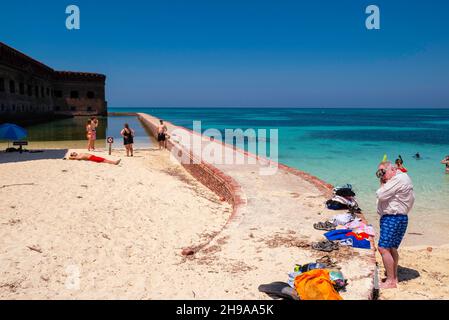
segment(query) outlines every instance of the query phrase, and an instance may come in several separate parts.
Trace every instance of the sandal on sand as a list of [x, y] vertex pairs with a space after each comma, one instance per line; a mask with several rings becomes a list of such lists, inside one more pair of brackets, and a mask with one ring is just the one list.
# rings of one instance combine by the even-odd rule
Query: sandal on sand
[[312, 244], [311, 248], [319, 251], [330, 252], [334, 250], [338, 250], [339, 248], [339, 243], [326, 240], [316, 243], [312, 243]]
[[318, 230], [331, 231], [336, 229], [336, 226], [332, 223], [328, 221], [324, 222], [319, 222], [314, 224], [313, 227]]
[[325, 265], [330, 268], [337, 268], [337, 264], [330, 256], [326, 255], [326, 256], [321, 257], [323, 258], [316, 259], [316, 263], [324, 264]]

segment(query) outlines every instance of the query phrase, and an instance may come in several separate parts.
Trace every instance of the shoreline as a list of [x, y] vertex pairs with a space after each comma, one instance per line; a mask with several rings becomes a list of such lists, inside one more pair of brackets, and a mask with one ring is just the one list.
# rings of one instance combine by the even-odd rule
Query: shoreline
[[[241, 199], [241, 193], [246, 194], [246, 201], [239, 202], [232, 219], [230, 219], [221, 233], [211, 240], [209, 245], [202, 246], [206, 251], [210, 248], [215, 248], [219, 251], [225, 251], [231, 256], [236, 254], [230, 247], [235, 249], [236, 243], [227, 246], [219, 244], [223, 238], [234, 240], [242, 237], [245, 230], [239, 227], [244, 221], [255, 228], [263, 219], [272, 220], [271, 215], [275, 213], [267, 207], [275, 208], [280, 206], [267, 203], [281, 201], [283, 202], [283, 219], [291, 219], [297, 209], [293, 209], [301, 202], [307, 202], [307, 198], [302, 198], [299, 202], [290, 200], [298, 184], [302, 185], [301, 195], [308, 188], [308, 198], [321, 199], [312, 206], [320, 211], [315, 214], [322, 215], [324, 211], [328, 215], [336, 214], [330, 210], [323, 209], [322, 204], [331, 191], [331, 186], [323, 181], [299, 170], [279, 164], [280, 171], [268, 179], [262, 179], [262, 176], [256, 177], [252, 176], [257, 167], [234, 166], [233, 168], [225, 165], [209, 164], [203, 160], [198, 164], [182, 164], [190, 173], [209, 188], [215, 191], [214, 180], [202, 180], [201, 176], [209, 170], [202, 169], [208, 166], [214, 167], [214, 171], [226, 176], [224, 180], [230, 183], [230, 189], [235, 189], [237, 198]], [[345, 295], [351, 299], [372, 299], [374, 294], [375, 252], [373, 244], [371, 250], [359, 251], [352, 257], [361, 265], [357, 268], [347, 262], [345, 266], [352, 274], [348, 278], [356, 282], [352, 292]], [[298, 234], [299, 238], [306, 236], [309, 240], [311, 236], [317, 241], [322, 239], [322, 232], [313, 229], [308, 220], [312, 218], [310, 213], [301, 217], [306, 220], [297, 226], [296, 231], [290, 230], [293, 234]], [[258, 157], [221, 142], [211, 141], [209, 138], [185, 128], [166, 122], [169, 134], [175, 128], [187, 131], [191, 135], [196, 135], [208, 143], [222, 145], [225, 149], [233, 154], [239, 152], [247, 156]], [[195, 150], [186, 148], [182, 145], [169, 140], [168, 144], [170, 152], [186, 155], [191, 161], [198, 157]], [[151, 135], [156, 136], [157, 119], [150, 115], [138, 113], [138, 117]], [[261, 191], [251, 190], [252, 183], [261, 188], [268, 188], [269, 196], [262, 198], [256, 194]], [[281, 189], [276, 189], [272, 186], [279, 183], [285, 191], [277, 197], [272, 196]], [[279, 230], [280, 217], [278, 213], [273, 233]], [[341, 256], [343, 261], [353, 255], [348, 251], [346, 255]], [[199, 172], [189, 171], [192, 167], [200, 168]], [[266, 216], [255, 214], [256, 213], [268, 212]], [[312, 252], [313, 255], [319, 255], [319, 252]], [[258, 179], [266, 181], [258, 183]], [[265, 203], [262, 207], [259, 203]], [[307, 188], [305, 184], [311, 185]], [[293, 198], [297, 198], [294, 194]]]

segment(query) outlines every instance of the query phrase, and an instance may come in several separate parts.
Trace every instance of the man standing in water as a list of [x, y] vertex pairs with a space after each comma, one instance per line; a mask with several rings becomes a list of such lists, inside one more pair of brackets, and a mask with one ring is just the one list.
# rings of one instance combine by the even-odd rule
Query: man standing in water
[[167, 128], [163, 121], [164, 120], [160, 120], [160, 124], [157, 129], [158, 137], [157, 139], [159, 143], [159, 147], [161, 151], [162, 148], [167, 148], [166, 135], [167, 137]]
[[415, 200], [412, 181], [408, 175], [400, 171], [389, 161], [384, 161], [379, 166], [376, 175], [380, 180], [381, 186], [377, 191], [377, 211], [380, 216], [380, 237], [378, 245], [379, 254], [381, 254], [387, 277], [380, 287], [384, 289], [391, 288], [396, 288], [398, 281], [398, 263], [399, 259], [398, 250], [400, 244], [405, 234], [408, 224], [408, 214], [411, 210]]

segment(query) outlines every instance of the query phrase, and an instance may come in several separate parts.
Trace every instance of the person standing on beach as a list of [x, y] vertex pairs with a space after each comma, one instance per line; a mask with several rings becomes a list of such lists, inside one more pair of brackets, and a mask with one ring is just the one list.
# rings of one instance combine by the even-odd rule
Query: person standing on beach
[[446, 174], [449, 174], [449, 155], [448, 155], [440, 162], [443, 164], [445, 164], [446, 168], [445, 170]]
[[163, 120], [160, 120], [160, 124], [157, 129], [158, 137], [157, 139], [159, 143], [159, 148], [161, 151], [163, 147], [164, 148], [167, 149], [167, 145], [166, 138], [168, 129], [166, 125], [164, 124]]
[[88, 151], [91, 151], [92, 149], [92, 124], [91, 120], [88, 120], [86, 124], [86, 137], [88, 141], [87, 148]]
[[126, 156], [129, 157], [130, 153], [132, 158], [133, 156], [133, 144], [134, 130], [130, 128], [128, 124], [126, 122], [120, 134], [123, 136], [125, 148], [126, 150]]
[[99, 123], [97, 117], [92, 117], [91, 120], [92, 136], [91, 140], [92, 140], [91, 146], [92, 150], [95, 150], [96, 132], [96, 128], [97, 128]]
[[378, 250], [381, 255], [386, 272], [387, 279], [380, 285], [382, 289], [392, 288], [396, 288], [398, 281], [398, 264], [399, 260], [398, 249], [401, 242], [405, 234], [408, 224], [408, 214], [411, 210], [415, 201], [413, 186], [411, 179], [407, 174], [401, 171], [389, 161], [384, 161], [379, 166], [376, 175], [380, 180], [381, 186], [376, 192], [377, 198], [377, 211], [380, 216], [380, 237], [378, 245]]

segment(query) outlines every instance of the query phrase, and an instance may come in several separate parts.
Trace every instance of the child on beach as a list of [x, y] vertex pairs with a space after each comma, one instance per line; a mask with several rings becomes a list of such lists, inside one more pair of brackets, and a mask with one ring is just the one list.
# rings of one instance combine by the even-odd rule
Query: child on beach
[[115, 161], [104, 159], [106, 158], [99, 157], [86, 153], [82, 153], [78, 154], [77, 152], [71, 152], [68, 158], [70, 160], [81, 160], [90, 161], [98, 163], [105, 163], [117, 165], [120, 163], [121, 159]]
[[126, 155], [128, 158], [130, 153], [132, 158], [133, 156], [133, 144], [134, 130], [128, 127], [130, 126], [126, 123], [125, 122], [124, 127], [120, 133], [123, 136], [125, 148], [126, 148]]

